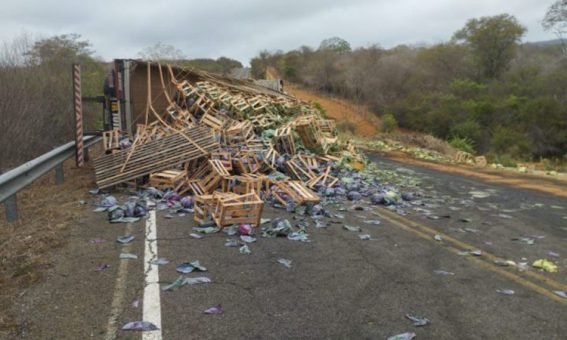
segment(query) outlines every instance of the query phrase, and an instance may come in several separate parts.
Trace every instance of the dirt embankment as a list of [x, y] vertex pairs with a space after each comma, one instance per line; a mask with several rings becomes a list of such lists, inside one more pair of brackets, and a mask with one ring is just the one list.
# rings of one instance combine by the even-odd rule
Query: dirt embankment
[[357, 134], [363, 137], [372, 137], [377, 134], [380, 123], [379, 119], [372, 113], [363, 107], [358, 105], [351, 104], [343, 100], [316, 94], [312, 92], [302, 89], [295, 85], [287, 83], [285, 86], [285, 91], [296, 97], [306, 101], [319, 103], [326, 111], [328, 117], [336, 120], [339, 124], [342, 122], [348, 122], [354, 125]]
[[[354, 104], [347, 101], [320, 94], [304, 89], [297, 85], [287, 82], [284, 85], [285, 92], [304, 101], [320, 104], [325, 110], [328, 117], [334, 119], [339, 124], [346, 122], [352, 124], [354, 131], [352, 133], [362, 137], [373, 137], [379, 132], [380, 120], [375, 114], [371, 112], [363, 106]], [[266, 79], [279, 79], [277, 71], [272, 68], [266, 69]]]

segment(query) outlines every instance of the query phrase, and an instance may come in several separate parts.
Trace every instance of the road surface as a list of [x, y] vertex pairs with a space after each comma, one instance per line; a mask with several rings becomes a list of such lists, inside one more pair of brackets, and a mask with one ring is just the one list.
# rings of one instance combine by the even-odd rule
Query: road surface
[[[397, 163], [374, 156], [379, 166], [420, 182], [416, 191], [425, 194], [404, 210], [404, 217], [392, 210], [363, 203], [357, 205], [370, 207], [367, 211], [352, 210], [350, 202], [325, 208], [340, 216], [324, 219], [331, 224], [326, 228], [313, 228], [314, 221], [308, 218], [311, 243], [259, 237], [250, 246], [252, 254], [243, 256], [237, 249], [223, 246], [228, 236], [223, 232], [194, 239], [189, 235], [195, 225], [191, 215], [167, 219], [163, 211], [157, 212], [155, 223], [145, 220], [130, 224], [108, 224], [105, 214], [90, 213], [73, 227], [68, 245], [55, 253], [55, 263], [42, 283], [25, 292], [16, 307], [22, 324], [18, 337], [29, 339], [141, 339], [142, 334], [119, 330], [126, 322], [145, 319], [159, 325], [160, 330], [144, 334], [144, 339], [383, 339], [403, 332], [415, 332], [418, 339], [565, 339], [567, 335], [567, 300], [555, 294], [556, 290], [567, 291], [567, 202], [562, 198], [538, 192], [484, 183], [478, 180]], [[212, 283], [182, 287], [170, 293], [159, 290], [179, 277], [175, 265], [198, 259], [209, 271], [187, 277], [208, 276]], [[495, 258], [530, 263], [547, 258], [559, 264], [559, 273], [546, 273], [531, 269], [523, 271], [494, 264]], [[286, 217], [294, 224], [294, 216], [275, 208], [266, 208], [264, 218]], [[432, 323], [422, 327], [414, 327], [405, 314], [427, 317]], [[168, 258], [171, 263], [161, 266], [147, 266], [144, 262], [156, 256]], [[202, 311], [219, 303], [224, 307], [223, 315], [207, 315]], [[134, 241], [126, 245], [115, 243], [116, 237], [128, 233], [135, 235]], [[118, 260], [121, 252], [137, 254], [138, 260]], [[344, 230], [343, 224], [362, 227], [361, 233]], [[482, 256], [462, 256], [466, 250], [481, 250]], [[281, 258], [292, 260], [290, 269], [277, 262]], [[498, 289], [514, 290], [514, 295], [499, 294]], [[109, 269], [94, 271], [99, 264], [109, 264]], [[367, 219], [380, 220], [380, 225], [365, 224]], [[362, 241], [359, 234], [369, 234], [372, 240]], [[343, 206], [350, 210], [338, 211]]]

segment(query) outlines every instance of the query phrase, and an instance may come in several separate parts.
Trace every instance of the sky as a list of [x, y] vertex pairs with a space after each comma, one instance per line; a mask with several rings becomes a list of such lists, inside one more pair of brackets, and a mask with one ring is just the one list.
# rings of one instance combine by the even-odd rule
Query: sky
[[9, 41], [25, 33], [38, 39], [67, 33], [77, 33], [92, 44], [96, 55], [106, 60], [117, 58], [136, 58], [141, 50], [158, 42], [175, 46], [188, 58], [216, 58], [224, 56], [239, 60], [245, 65], [262, 50], [274, 51], [279, 50], [287, 51], [305, 45], [317, 48], [323, 39], [338, 36], [348, 41], [353, 48], [369, 46], [375, 44], [388, 48], [403, 44], [431, 44], [447, 41], [455, 31], [463, 27], [468, 19], [505, 13], [513, 14], [528, 30], [522, 41], [538, 41], [554, 39], [553, 34], [542, 31], [541, 21], [553, 0], [319, 0], [135, 0], [15, 0], [0, 0], [0, 41]]

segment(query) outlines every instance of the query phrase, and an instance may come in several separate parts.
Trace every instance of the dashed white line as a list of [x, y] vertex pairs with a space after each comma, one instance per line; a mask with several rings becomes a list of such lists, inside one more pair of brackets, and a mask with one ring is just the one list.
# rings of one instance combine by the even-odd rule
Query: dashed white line
[[145, 244], [144, 269], [145, 276], [143, 303], [143, 320], [153, 323], [159, 329], [154, 331], [143, 332], [142, 337], [143, 340], [162, 340], [161, 319], [161, 306], [160, 297], [159, 274], [158, 265], [150, 263], [158, 259], [157, 236], [156, 211], [153, 209], [149, 211], [149, 216], [146, 222], [145, 235], [146, 233]]

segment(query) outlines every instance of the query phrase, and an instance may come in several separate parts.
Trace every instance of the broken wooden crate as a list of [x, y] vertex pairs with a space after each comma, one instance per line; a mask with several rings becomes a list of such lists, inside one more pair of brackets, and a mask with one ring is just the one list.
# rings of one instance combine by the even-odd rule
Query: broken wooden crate
[[182, 194], [187, 192], [191, 192], [195, 195], [199, 195], [210, 194], [218, 188], [225, 177], [230, 176], [230, 174], [224, 166], [222, 162], [218, 160], [206, 160], [207, 165], [202, 168], [203, 177], [195, 177], [189, 178], [186, 182], [179, 186], [179, 193]]
[[272, 181], [271, 192], [274, 197], [283, 205], [286, 205], [289, 200], [292, 200], [296, 205], [300, 205], [304, 203], [318, 203], [320, 200], [319, 196], [314, 192], [305, 186], [303, 182], [299, 181]]
[[115, 150], [119, 150], [120, 148], [120, 143], [119, 145], [121, 133], [119, 129], [114, 129], [109, 131], [105, 131], [102, 133], [103, 141], [103, 147], [106, 153], [107, 152], [112, 152]]
[[166, 170], [150, 174], [149, 182], [149, 186], [162, 190], [168, 189], [170, 188], [175, 190], [182, 185], [185, 180], [186, 176], [186, 171], [180, 170]]
[[320, 153], [326, 153], [327, 149], [325, 147], [324, 141], [324, 137], [319, 129], [317, 125], [317, 118], [313, 116], [300, 116], [293, 121], [288, 124], [291, 127], [295, 128], [300, 138], [303, 145], [309, 149], [315, 152]]
[[236, 176], [228, 176], [223, 179], [222, 186], [222, 192], [232, 192], [238, 194], [242, 194], [255, 193], [259, 194], [262, 188], [263, 181], [261, 177], [257, 176], [252, 176], [247, 174], [242, 176], [234, 175]]
[[330, 175], [331, 166], [328, 166], [325, 171], [322, 172], [321, 175], [311, 179], [305, 183], [308, 187], [313, 188], [317, 186], [332, 187], [338, 182], [338, 178], [334, 177]]
[[290, 127], [285, 127], [287, 128], [282, 128], [275, 130], [274, 135], [274, 146], [276, 150], [280, 153], [284, 154], [295, 155], [296, 151], [295, 144], [293, 138], [292, 132]]

